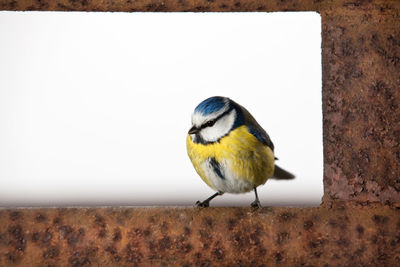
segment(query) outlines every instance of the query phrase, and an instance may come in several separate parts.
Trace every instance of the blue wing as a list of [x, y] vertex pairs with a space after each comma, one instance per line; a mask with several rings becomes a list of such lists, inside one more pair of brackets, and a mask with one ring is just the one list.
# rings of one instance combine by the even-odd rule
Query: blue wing
[[260, 126], [258, 127], [255, 125], [248, 125], [249, 132], [256, 137], [259, 141], [265, 145], [266, 145], [271, 148], [272, 151], [274, 151], [274, 146], [269, 136], [264, 129], [263, 130]]
[[266, 131], [262, 128], [254, 118], [244, 107], [237, 104], [240, 108], [242, 112], [242, 115], [244, 120], [244, 124], [248, 127], [250, 133], [254, 136], [263, 144], [271, 148], [272, 151], [274, 151], [274, 146], [269, 136]]

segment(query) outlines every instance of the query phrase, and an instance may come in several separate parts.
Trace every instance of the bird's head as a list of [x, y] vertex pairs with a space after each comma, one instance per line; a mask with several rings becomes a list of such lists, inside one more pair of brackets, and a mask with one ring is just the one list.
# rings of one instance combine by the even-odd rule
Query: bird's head
[[228, 134], [231, 131], [242, 124], [242, 113], [238, 105], [233, 101], [228, 98], [219, 96], [214, 96], [202, 101], [195, 109], [192, 115], [192, 126], [188, 132], [191, 136], [191, 139], [196, 143], [212, 143], [217, 141]]

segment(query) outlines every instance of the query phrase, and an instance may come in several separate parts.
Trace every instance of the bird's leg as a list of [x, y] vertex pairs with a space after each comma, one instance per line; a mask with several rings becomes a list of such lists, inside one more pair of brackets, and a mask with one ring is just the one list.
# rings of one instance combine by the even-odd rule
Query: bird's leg
[[214, 194], [205, 200], [201, 202], [199, 201], [196, 202], [196, 206], [201, 207], [209, 207], [209, 202], [214, 198], [219, 195], [221, 195], [224, 193], [222, 192], [218, 192]]
[[255, 201], [251, 203], [251, 207], [261, 207], [261, 206], [258, 196], [256, 188], [254, 188], [255, 197]]

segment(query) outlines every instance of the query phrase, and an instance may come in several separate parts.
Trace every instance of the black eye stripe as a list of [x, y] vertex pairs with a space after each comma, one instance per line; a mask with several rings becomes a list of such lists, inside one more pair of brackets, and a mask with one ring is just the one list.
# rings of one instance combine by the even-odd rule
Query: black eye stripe
[[200, 128], [202, 129], [204, 128], [213, 126], [218, 120], [227, 114], [232, 111], [233, 108], [232, 107], [230, 108], [214, 119], [203, 124], [202, 124]]

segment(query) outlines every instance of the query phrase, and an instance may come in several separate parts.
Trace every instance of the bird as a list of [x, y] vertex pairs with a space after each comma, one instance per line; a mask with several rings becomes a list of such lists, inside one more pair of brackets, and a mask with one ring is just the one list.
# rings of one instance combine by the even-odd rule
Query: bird
[[187, 153], [196, 171], [205, 183], [217, 193], [202, 201], [196, 201], [196, 207], [208, 207], [211, 200], [218, 196], [228, 193], [236, 194], [249, 192], [253, 190], [255, 195], [255, 200], [251, 203], [251, 207], [261, 207], [257, 192], [257, 187], [266, 183], [269, 178], [280, 179], [292, 179], [296, 176], [275, 164], [274, 145], [266, 131], [257, 122], [247, 109], [227, 97], [219, 96], [213, 96], [202, 101], [194, 110], [191, 117], [191, 125], [186, 138]]

